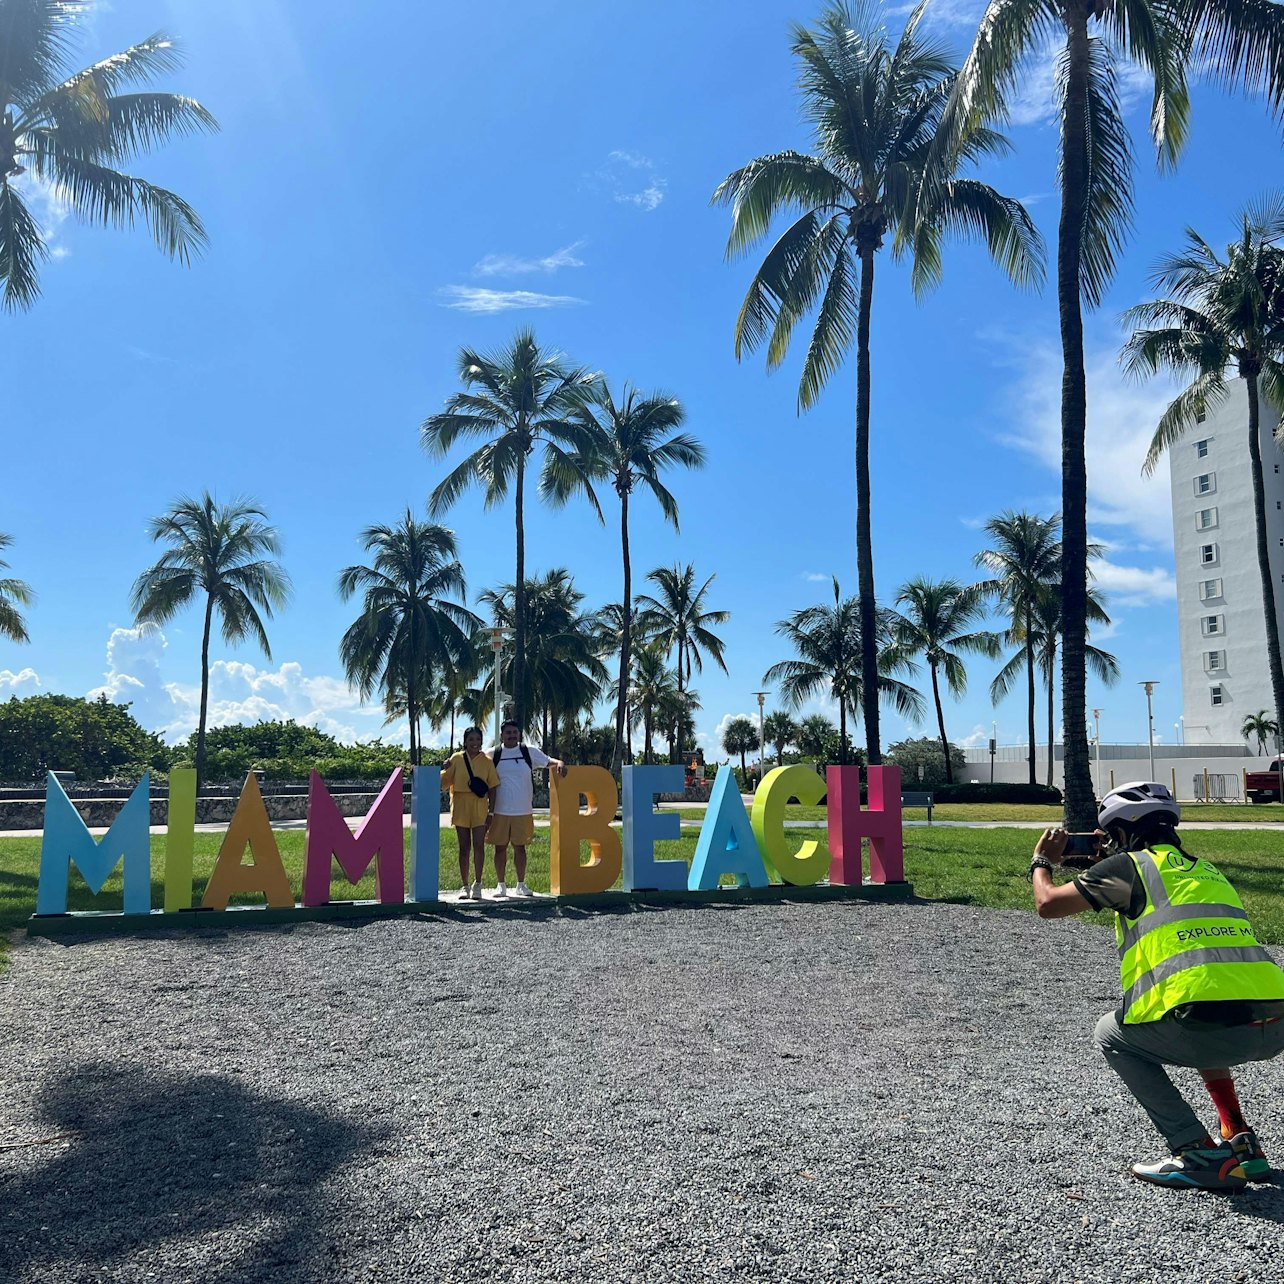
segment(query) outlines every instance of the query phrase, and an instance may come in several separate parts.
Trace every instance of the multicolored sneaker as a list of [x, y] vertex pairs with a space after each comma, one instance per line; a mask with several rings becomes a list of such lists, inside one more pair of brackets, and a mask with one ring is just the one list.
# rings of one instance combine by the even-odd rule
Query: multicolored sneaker
[[1225, 1144], [1233, 1150], [1248, 1182], [1268, 1182], [1274, 1180], [1273, 1170], [1255, 1133], [1249, 1129], [1226, 1140]]
[[1244, 1189], [1247, 1180], [1238, 1155], [1227, 1142], [1216, 1146], [1207, 1146], [1201, 1143], [1186, 1148], [1168, 1159], [1149, 1164], [1133, 1164], [1130, 1170], [1138, 1179], [1157, 1185], [1180, 1189], [1200, 1189], [1229, 1192]]

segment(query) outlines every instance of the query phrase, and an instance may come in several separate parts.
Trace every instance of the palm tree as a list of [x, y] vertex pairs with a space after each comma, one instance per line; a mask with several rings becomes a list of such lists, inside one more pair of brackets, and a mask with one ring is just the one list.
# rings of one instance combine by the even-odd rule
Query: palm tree
[[1000, 654], [1000, 642], [997, 633], [973, 628], [986, 613], [984, 590], [978, 585], [964, 586], [954, 579], [935, 581], [920, 577], [907, 582], [897, 594], [897, 605], [906, 609], [891, 616], [892, 637], [896, 646], [908, 655], [923, 655], [929, 669], [945, 768], [945, 783], [953, 784], [952, 763], [939, 687], [939, 676], [943, 672], [950, 694], [960, 699], [966, 691], [966, 671], [962, 652], [994, 658]]
[[[526, 678], [528, 699], [525, 728], [540, 726], [543, 747], [548, 751], [554, 746], [558, 720], [571, 724], [582, 713], [591, 711], [608, 679], [607, 670], [597, 656], [595, 642], [595, 615], [581, 611], [584, 594], [575, 588], [569, 570], [556, 567], [541, 578], [526, 581], [525, 596], [528, 618], [528, 649]], [[513, 628], [516, 593], [512, 584], [482, 591], [478, 600], [490, 609], [494, 623], [504, 627]]]
[[[16, 643], [26, 643], [30, 642], [25, 619], [18, 608], [31, 605], [35, 600], [35, 594], [25, 582], [11, 578], [0, 578], [0, 635]], [[0, 532], [0, 550], [12, 544], [12, 536]], [[6, 561], [0, 559], [0, 570], [7, 570], [9, 565]]]
[[683, 762], [684, 746], [690, 744], [694, 737], [694, 714], [701, 706], [699, 692], [689, 688], [682, 690], [678, 689], [675, 673], [673, 689], [662, 692], [656, 708], [656, 721], [668, 744], [667, 762], [678, 763]]
[[[1062, 549], [1057, 534], [1059, 518], [1009, 511], [987, 521], [984, 528], [994, 546], [975, 555], [976, 564], [992, 573], [992, 578], [979, 585], [981, 593], [997, 600], [1010, 619], [1009, 638], [1020, 642], [1033, 634], [1035, 612], [1047, 586], [1057, 580], [1062, 566]], [[1032, 647], [1024, 651], [1027, 668], [1028, 765], [1030, 785], [1036, 783], [1035, 656]]]
[[366, 528], [361, 535], [363, 549], [372, 554], [371, 565], [349, 565], [340, 574], [337, 587], [344, 602], [358, 592], [362, 593], [361, 612], [340, 641], [340, 655], [347, 679], [365, 700], [377, 689], [382, 693], [389, 717], [404, 711], [409, 723], [411, 764], [419, 765], [421, 750], [419, 722], [431, 702], [435, 675], [465, 666], [472, 651], [471, 638], [482, 621], [458, 600], [467, 593], [454, 532], [439, 524], [417, 521], [408, 507], [397, 526], [377, 525]]
[[75, 73], [65, 64], [75, 19], [85, 7], [81, 0], [0, 0], [0, 273], [6, 310], [29, 309], [40, 293], [38, 267], [49, 255], [46, 239], [29, 203], [32, 179], [49, 187], [78, 217], [99, 226], [131, 226], [139, 219], [147, 224], [159, 248], [184, 264], [206, 244], [206, 233], [196, 212], [178, 195], [121, 171], [116, 166], [172, 136], [218, 129], [214, 117], [196, 100], [166, 91], [120, 92], [177, 69], [182, 62], [173, 40], [161, 33]]
[[[1019, 648], [991, 683], [990, 692], [992, 702], [996, 704], [1006, 697], [1022, 668], [1027, 667], [1031, 656], [1046, 686], [1048, 753], [1046, 785], [1053, 785], [1054, 703], [1056, 662], [1059, 642], [1063, 627], [1063, 602], [1059, 581], [1044, 585], [1028, 622], [1029, 631], [1019, 636], [1010, 629], [1005, 635], [1005, 641]], [[1089, 643], [1085, 648], [1086, 664], [1095, 676], [1106, 685], [1113, 685], [1118, 679], [1120, 670], [1114, 656]], [[1097, 591], [1090, 585], [1088, 595], [1088, 617], [1093, 623], [1110, 624], [1110, 619]], [[1094, 556], [1099, 555], [1100, 545], [1089, 545]]]
[[[591, 482], [609, 480], [619, 498], [624, 602], [632, 602], [632, 573], [629, 537], [629, 501], [635, 489], [642, 484], [654, 495], [666, 520], [679, 529], [677, 501], [660, 480], [660, 472], [669, 466], [702, 467], [706, 458], [703, 446], [692, 435], [678, 431], [686, 415], [680, 403], [666, 394], [654, 393], [647, 397], [627, 385], [617, 404], [605, 379], [587, 392], [579, 415], [585, 432], [584, 450], [568, 469], [561, 469], [559, 460], [551, 458], [541, 493], [555, 505], [563, 504], [575, 490], [584, 490], [600, 517], [601, 511]], [[613, 768], [617, 773], [623, 758], [631, 642], [631, 613], [622, 611], [616, 720], [617, 742]]]
[[209, 646], [213, 617], [218, 612], [223, 640], [231, 645], [252, 637], [270, 662], [271, 653], [264, 623], [289, 600], [290, 580], [277, 561], [281, 545], [277, 531], [267, 522], [267, 513], [252, 499], [237, 499], [220, 506], [207, 491], [200, 498], [180, 497], [167, 512], [149, 522], [152, 541], [170, 545], [155, 564], [139, 575], [131, 590], [131, 603], [136, 623], [163, 626], [200, 594], [206, 596], [201, 649], [201, 693], [195, 764], [198, 787], [203, 779], [209, 684]]
[[1270, 717], [1268, 711], [1264, 709], [1244, 718], [1240, 733], [1247, 742], [1254, 738], [1257, 740], [1258, 751], [1259, 755], [1265, 754], [1268, 740], [1278, 736], [1279, 730], [1278, 722]]
[[716, 576], [712, 574], [697, 589], [694, 566], [688, 563], [685, 567], [655, 568], [645, 576], [656, 588], [655, 595], [641, 594], [636, 597], [638, 627], [663, 645], [668, 652], [676, 651], [676, 668], [679, 690], [684, 690], [694, 671], [702, 672], [705, 653], [725, 672], [729, 672], [724, 660], [724, 642], [711, 629], [730, 620], [730, 613], [723, 610], [705, 610], [705, 597]]
[[1085, 436], [1087, 414], [1082, 309], [1100, 305], [1132, 221], [1131, 151], [1116, 84], [1117, 49], [1122, 48], [1154, 84], [1149, 128], [1161, 165], [1176, 164], [1188, 127], [1187, 65], [1200, 67], [1216, 77], [1265, 90], [1276, 109], [1284, 96], [1284, 11], [1276, 4], [1245, 4], [1238, 0], [988, 0], [973, 47], [958, 74], [940, 134], [948, 151], [951, 137], [967, 140], [976, 122], [1000, 118], [1028, 60], [1052, 35], [1065, 41], [1057, 62], [1056, 107], [1060, 123], [1059, 176], [1061, 207], [1057, 252], [1057, 282], [1063, 362], [1061, 425], [1064, 625], [1062, 691], [1067, 823], [1074, 829], [1091, 829], [1096, 815], [1090, 765], [1085, 704], [1088, 588], [1087, 490]]
[[1185, 249], [1160, 261], [1152, 275], [1152, 284], [1167, 296], [1130, 308], [1124, 320], [1137, 327], [1123, 349], [1124, 368], [1137, 375], [1165, 369], [1194, 378], [1167, 407], [1152, 439], [1142, 471], [1152, 473], [1162, 453], [1228, 397], [1226, 371], [1233, 363], [1248, 395], [1248, 435], [1258, 566], [1267, 639], [1267, 656], [1275, 709], [1284, 711], [1284, 683], [1274, 581], [1271, 569], [1261, 449], [1260, 394], [1277, 409], [1284, 408], [1284, 253], [1279, 244], [1284, 235], [1284, 200], [1276, 196], [1239, 213], [1239, 238], [1227, 247], [1224, 261], [1194, 230], [1187, 228]]
[[[840, 763], [848, 761], [847, 716], [857, 717], [867, 703], [862, 699], [863, 671], [861, 637], [861, 615], [856, 598], [842, 599], [839, 580], [833, 577], [833, 604], [807, 607], [776, 624], [776, 632], [789, 640], [799, 658], [776, 663], [764, 675], [763, 684], [779, 683], [783, 700], [793, 710], [824, 691], [837, 702], [839, 713]], [[922, 698], [913, 688], [889, 675], [894, 672], [913, 672], [914, 667], [907, 657], [891, 644], [889, 614], [882, 610], [876, 617], [879, 670], [877, 685], [879, 697], [890, 697], [898, 713], [919, 720], [923, 714]]]
[[814, 30], [795, 24], [791, 49], [799, 64], [804, 110], [816, 133], [813, 155], [789, 150], [759, 157], [723, 180], [712, 198], [733, 208], [728, 256], [746, 251], [766, 235], [777, 213], [801, 214], [777, 240], [752, 280], [735, 326], [736, 355], [766, 343], [769, 369], [783, 362], [795, 324], [815, 307], [818, 315], [803, 365], [798, 398], [800, 411], [811, 407], [855, 340], [857, 349], [856, 460], [856, 535], [863, 653], [861, 659], [868, 762], [881, 762], [877, 689], [876, 608], [870, 514], [870, 337], [875, 256], [890, 231], [895, 255], [911, 254], [913, 290], [921, 296], [941, 278], [941, 243], [948, 232], [984, 239], [998, 264], [1017, 284], [1036, 284], [1042, 277], [1042, 241], [1021, 203], [974, 179], [958, 176], [983, 156], [1005, 153], [1008, 141], [972, 118], [948, 153], [933, 146], [956, 70], [943, 48], [917, 34], [923, 6], [915, 8], [895, 46], [870, 11], [835, 4], [825, 10]]
[[816, 713], [804, 717], [798, 725], [796, 743], [799, 750], [803, 755], [819, 759], [824, 756], [830, 737], [839, 737], [839, 730], [822, 714]]
[[775, 747], [777, 765], [783, 765], [783, 752], [787, 744], [794, 743], [799, 733], [799, 726], [785, 711], [775, 711], [766, 717], [763, 725], [765, 738]]
[[748, 787], [748, 778], [745, 756], [746, 752], [759, 748], [758, 729], [748, 717], [740, 716], [729, 719], [723, 731], [722, 740], [723, 751], [730, 755], [738, 754], [740, 758], [742, 787]]
[[488, 509], [506, 497], [511, 484], [515, 501], [516, 557], [512, 681], [515, 719], [525, 726], [527, 710], [526, 654], [527, 636], [524, 506], [527, 462], [538, 445], [544, 446], [544, 467], [564, 474], [574, 470], [573, 456], [585, 440], [573, 417], [584, 390], [597, 377], [583, 369], [568, 367], [559, 356], [541, 350], [532, 331], [522, 330], [507, 349], [488, 355], [464, 347], [458, 355], [458, 377], [468, 391], [451, 395], [443, 412], [428, 417], [421, 426], [421, 444], [430, 455], [443, 458], [459, 438], [479, 439], [482, 443], [447, 475], [431, 493], [429, 515], [441, 515], [473, 482], [483, 486]]
[[[649, 765], [654, 759], [652, 748], [653, 734], [662, 713], [678, 696], [676, 676], [667, 666], [667, 651], [660, 643], [652, 642], [639, 645], [632, 666], [632, 675], [625, 702], [632, 711], [634, 723], [640, 722], [644, 733], [643, 762]], [[619, 696], [613, 683], [612, 693]]]

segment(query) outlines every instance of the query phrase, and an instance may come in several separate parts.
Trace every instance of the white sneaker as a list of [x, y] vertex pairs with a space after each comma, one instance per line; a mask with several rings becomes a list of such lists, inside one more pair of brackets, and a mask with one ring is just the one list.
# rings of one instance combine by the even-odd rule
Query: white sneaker
[[515, 895], [519, 897], [531, 898], [535, 895], [530, 888], [526, 885], [524, 881], [519, 881], [515, 889]]
[[465, 901], [471, 899], [473, 894], [469, 885], [465, 884], [459, 891], [459, 901]]
[[483, 896], [482, 885], [480, 881], [477, 881], [472, 884], [471, 893], [471, 898], [478, 901], [484, 900]]
[[496, 884], [495, 895], [496, 898], [507, 898], [508, 894], [507, 886], [505, 882], [501, 881]]

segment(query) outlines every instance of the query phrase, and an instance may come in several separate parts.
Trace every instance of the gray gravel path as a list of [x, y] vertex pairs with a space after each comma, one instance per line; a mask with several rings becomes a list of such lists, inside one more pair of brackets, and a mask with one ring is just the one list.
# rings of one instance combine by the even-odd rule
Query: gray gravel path
[[[1277, 1281], [1284, 1189], [1261, 1186], [1235, 1198], [1156, 1191], [1124, 1176], [1126, 1162], [1163, 1149], [1089, 1042], [1094, 1019], [1117, 1000], [1111, 940], [1098, 926], [946, 904], [794, 904], [585, 912], [516, 906], [510, 915], [458, 916], [118, 939], [20, 942], [0, 993], [0, 1281], [70, 1284], [145, 1280], [291, 1284], [335, 1280], [730, 1280]], [[1284, 1159], [1280, 1066], [1244, 1070], [1241, 1093], [1268, 1145]]]

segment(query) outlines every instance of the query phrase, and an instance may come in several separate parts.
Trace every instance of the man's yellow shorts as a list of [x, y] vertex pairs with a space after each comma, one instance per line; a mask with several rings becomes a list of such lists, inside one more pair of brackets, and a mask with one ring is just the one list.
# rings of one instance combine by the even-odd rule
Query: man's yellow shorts
[[534, 838], [534, 821], [532, 815], [516, 816], [496, 814], [491, 818], [484, 841], [490, 846], [527, 846]]

